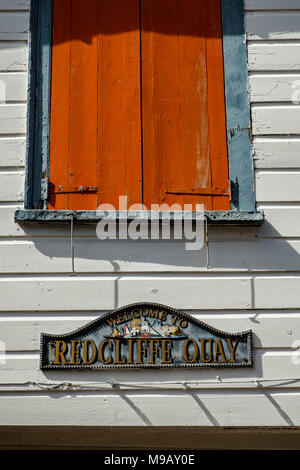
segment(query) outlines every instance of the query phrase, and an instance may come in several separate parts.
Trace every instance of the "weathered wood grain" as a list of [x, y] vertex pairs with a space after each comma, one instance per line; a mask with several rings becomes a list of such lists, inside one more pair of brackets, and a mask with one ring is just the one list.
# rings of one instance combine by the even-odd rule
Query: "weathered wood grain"
[[27, 97], [27, 74], [18, 72], [19, 73], [0, 73], [0, 102], [5, 103], [21, 101], [26, 101]]
[[249, 12], [246, 16], [246, 30], [248, 39], [253, 40], [300, 40], [300, 11], [286, 11], [274, 12], [268, 11], [266, 12]]
[[[144, 203], [148, 208], [152, 203], [159, 204], [204, 204], [207, 210], [222, 209], [229, 209], [225, 111], [220, 2], [212, 0], [208, 3], [202, 0], [190, 0], [188, 9], [183, 2], [171, 0], [160, 1], [144, 0], [142, 7], [142, 47], [143, 137]], [[217, 188], [221, 189], [222, 197], [215, 196]]]
[[190, 426], [192, 422], [194, 426], [265, 426], [266, 422], [271, 426], [297, 426], [300, 422], [300, 409], [294, 405], [299, 398], [299, 392], [272, 391], [267, 393], [253, 391], [218, 393], [207, 391], [199, 393], [180, 392], [174, 393], [170, 392], [149, 394], [134, 392], [120, 395], [120, 393], [83, 393], [70, 396], [69, 392], [61, 394], [59, 399], [54, 399], [46, 393], [13, 395], [1, 394], [0, 405], [2, 410], [1, 419], [2, 425], [56, 425], [60, 424], [69, 425], [90, 425], [113, 426], [122, 424], [140, 426], [165, 426], [167, 422], [169, 426]]
[[30, 0], [1, 0], [0, 9], [0, 10], [4, 11], [2, 10], [29, 10], [30, 6]]
[[270, 74], [261, 74], [251, 74], [249, 78], [250, 94], [251, 103], [268, 102], [273, 103], [283, 102], [287, 103], [290, 102], [294, 104], [300, 104], [300, 73], [288, 74], [284, 73]]
[[[299, 331], [300, 311], [265, 311], [221, 312], [189, 311], [189, 314], [215, 328], [232, 333], [253, 330], [253, 344], [255, 349], [285, 348], [290, 349], [294, 341], [298, 340]], [[51, 334], [64, 334], [75, 330], [100, 317], [103, 312], [84, 313], [70, 312], [59, 315], [51, 312], [25, 314], [21, 312], [16, 314], [10, 313], [1, 313], [0, 318], [1, 340], [5, 343], [6, 351], [22, 352], [39, 351], [40, 345], [40, 333], [45, 332]], [[282, 372], [278, 368], [278, 373]]]
[[255, 276], [253, 280], [253, 295], [254, 297], [253, 302], [256, 308], [275, 308], [279, 309], [290, 308], [290, 309], [295, 308], [300, 305], [299, 299], [300, 277], [295, 275], [279, 276], [266, 275], [265, 277], [261, 276]]
[[[2, 299], [0, 307], [0, 311], [40, 311], [53, 309], [54, 311], [83, 310], [112, 309], [125, 305], [141, 301], [145, 301], [168, 304], [174, 307], [190, 309], [199, 308], [210, 308], [214, 309], [223, 308], [244, 309], [251, 308], [253, 301], [251, 294], [251, 280], [250, 276], [229, 277], [203, 276], [197, 277], [188, 275], [183, 277], [166, 275], [158, 277], [152, 276], [142, 277], [138, 275], [129, 277], [115, 274], [110, 276], [82, 277], [78, 276], [72, 277], [66, 277], [32, 278], [28, 277], [12, 278], [2, 278], [0, 282], [0, 295]], [[216, 296], [216, 290], [222, 292], [222, 296]]]
[[[210, 257], [209, 270], [206, 266], [207, 256], [205, 246], [198, 252], [185, 250], [185, 241], [174, 240], [160, 241], [137, 241], [123, 240], [100, 241], [96, 238], [75, 238], [75, 268], [78, 273], [148, 273], [163, 272], [176, 273], [185, 272], [196, 273], [231, 272], [252, 272], [263, 271], [300, 272], [300, 240], [279, 238], [272, 239], [268, 238], [246, 237], [241, 238], [219, 237], [214, 239], [212, 235], [209, 242], [210, 248]], [[45, 237], [30, 241], [1, 241], [0, 246], [1, 272], [8, 274], [23, 274], [70, 273], [71, 267], [71, 253], [69, 236], [65, 238]], [[155, 244], [155, 253], [152, 251]]]
[[0, 172], [0, 202], [17, 202], [23, 200], [24, 176], [24, 171], [15, 171], [9, 172], [3, 171], [5, 172]]
[[261, 44], [258, 42], [250, 42], [248, 45], [248, 63], [250, 71], [300, 71], [300, 44], [298, 41], [292, 42], [270, 41], [269, 43], [265, 42]]
[[296, 137], [292, 138], [291, 136], [282, 137], [258, 137], [260, 136], [254, 138], [253, 144], [254, 150], [254, 157], [255, 167], [258, 169], [278, 169], [283, 168], [300, 169], [300, 138]]
[[26, 144], [26, 137], [21, 137], [1, 138], [0, 136], [0, 167], [17, 167], [24, 166], [25, 162]]
[[258, 170], [256, 173], [256, 199], [260, 202], [276, 202], [281, 201], [292, 202], [296, 202], [300, 201], [300, 171], [270, 171]]
[[[267, 237], [300, 237], [300, 204], [281, 203], [277, 201], [276, 205], [266, 203], [258, 203], [257, 208], [264, 211], [266, 219], [264, 224], [260, 227], [209, 227], [209, 237], [225, 239], [231, 239], [233, 247], [238, 238]], [[33, 239], [39, 238], [42, 240], [49, 237], [62, 237], [70, 239], [70, 225], [54, 224], [56, 225], [42, 224], [16, 224], [14, 221], [14, 213], [18, 205], [8, 206], [3, 205], [0, 209], [0, 216], [2, 223], [0, 226], [0, 237], [18, 237], [29, 237]], [[75, 233], [75, 237], [94, 237], [95, 233], [95, 226], [76, 226]], [[151, 247], [155, 246], [155, 253], [158, 253], [157, 241], [152, 244], [148, 241], [147, 245], [150, 245], [151, 252], [153, 251]]]
[[0, 107], [0, 134], [24, 134], [26, 131], [26, 105], [20, 104], [2, 104]]
[[266, 10], [270, 11], [277, 10], [299, 10], [299, 4], [298, 0], [245, 0], [245, 9], [250, 11], [253, 10]]
[[0, 41], [0, 71], [25, 71], [27, 66], [27, 44], [24, 42], [4, 42]]
[[254, 349], [254, 367], [243, 369], [204, 368], [200, 369], [169, 369], [166, 376], [166, 370], [139, 370], [129, 369], [124, 375], [124, 370], [67, 370], [68, 382], [65, 376], [66, 372], [52, 370], [48, 371], [40, 371], [39, 352], [6, 352], [6, 363], [1, 365], [2, 373], [0, 377], [0, 393], [6, 392], [5, 388], [11, 391], [23, 391], [39, 393], [43, 391], [48, 392], [57, 384], [61, 384], [55, 392], [64, 391], [66, 382], [79, 393], [112, 391], [111, 380], [120, 385], [120, 389], [152, 391], [157, 390], [183, 390], [182, 382], [189, 382], [189, 389], [215, 389], [219, 391], [233, 389], [240, 392], [244, 389], [257, 389], [262, 388], [261, 392], [275, 384], [280, 388], [287, 389], [299, 389], [300, 380], [297, 371], [297, 360], [299, 360], [299, 350], [294, 349], [282, 350], [275, 350]]
[[275, 237], [299, 237], [300, 231], [300, 207], [294, 206], [275, 204], [276, 205], [261, 204], [257, 204], [258, 209], [263, 210], [265, 214], [266, 220], [262, 227], [259, 230], [259, 236], [266, 237], [274, 236]]
[[300, 105], [261, 105], [257, 104], [252, 106], [253, 130], [253, 135], [300, 135]]
[[27, 40], [28, 36], [29, 24], [29, 14], [26, 12], [4, 12], [0, 11], [0, 40], [23, 40], [23, 39]]

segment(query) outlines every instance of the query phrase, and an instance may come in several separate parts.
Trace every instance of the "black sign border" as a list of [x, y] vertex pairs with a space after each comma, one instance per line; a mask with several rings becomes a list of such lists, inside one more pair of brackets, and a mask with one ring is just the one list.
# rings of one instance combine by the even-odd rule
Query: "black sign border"
[[[45, 370], [59, 370], [74, 369], [87, 370], [130, 369], [150, 369], [181, 368], [249, 368], [254, 366], [253, 357], [253, 338], [252, 329], [237, 333], [229, 333], [212, 327], [190, 315], [168, 306], [161, 304], [150, 302], [140, 302], [127, 305], [111, 311], [83, 326], [69, 333], [57, 335], [46, 333], [41, 333], [40, 350], [40, 369]], [[58, 340], [82, 333], [89, 330], [101, 321], [101, 323], [111, 316], [119, 313], [127, 309], [136, 308], [150, 308], [152, 307], [165, 310], [171, 314], [177, 315], [193, 323], [197, 326], [207, 330], [216, 335], [234, 338], [238, 337], [243, 338], [247, 338], [249, 350], [249, 362], [245, 363], [208, 363], [186, 364], [138, 364], [106, 365], [102, 366], [88, 365], [50, 365], [45, 363], [45, 356], [46, 352], [45, 347], [44, 338], [51, 338], [54, 340]]]

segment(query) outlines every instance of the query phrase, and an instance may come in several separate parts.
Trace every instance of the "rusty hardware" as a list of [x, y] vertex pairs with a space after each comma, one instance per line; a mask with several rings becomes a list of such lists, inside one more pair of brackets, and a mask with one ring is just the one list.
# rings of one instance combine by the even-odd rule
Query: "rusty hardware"
[[237, 177], [236, 179], [232, 181], [232, 180], [230, 181], [231, 191], [231, 201], [234, 206], [234, 207], [238, 208], [239, 206], [239, 183]]
[[52, 183], [49, 184], [49, 189], [51, 194], [60, 194], [85, 193], [97, 193], [98, 191], [98, 187], [96, 186], [80, 185], [72, 185], [68, 184], [60, 185], [56, 185]]
[[215, 188], [211, 187], [213, 188], [193, 188], [189, 189], [183, 188], [169, 188], [164, 191], [168, 194], [196, 195], [211, 196], [229, 196], [228, 190], [227, 190], [223, 188]]

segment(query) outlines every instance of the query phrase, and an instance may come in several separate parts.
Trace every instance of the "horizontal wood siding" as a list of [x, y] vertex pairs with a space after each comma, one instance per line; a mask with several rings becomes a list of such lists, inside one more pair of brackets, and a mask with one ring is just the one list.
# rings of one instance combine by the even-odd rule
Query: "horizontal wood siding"
[[6, 41], [0, 41], [0, 71], [7, 72], [13, 72], [26, 71], [27, 65], [27, 53], [28, 55], [27, 47], [27, 43], [24, 41], [14, 41], [10, 42]]
[[[68, 372], [68, 380], [77, 392], [81, 390], [87, 392], [111, 392], [111, 385], [109, 381], [113, 380], [118, 383], [121, 390], [128, 390], [133, 389], [135, 393], [145, 387], [148, 392], [159, 390], [182, 390], [182, 381], [190, 382], [190, 389], [204, 391], [208, 389], [214, 389], [220, 393], [231, 390], [238, 395], [239, 389], [257, 389], [260, 383], [262, 388], [266, 390], [272, 386], [277, 386], [279, 390], [299, 391], [299, 381], [295, 375], [295, 366], [292, 361], [292, 353], [279, 352], [271, 349], [267, 351], [257, 348], [257, 365], [249, 371], [240, 373], [238, 378], [234, 377], [231, 370], [219, 369], [216, 376], [216, 371], [208, 369], [196, 370], [169, 370], [166, 378], [166, 371], [160, 370], [139, 370], [137, 378], [136, 372], [129, 370], [126, 374], [121, 370], [102, 370], [100, 378], [95, 371], [91, 371], [91, 376], [88, 381], [86, 372], [76, 370]], [[16, 351], [8, 353], [7, 361], [4, 368], [5, 373], [0, 376], [0, 396], [7, 391], [16, 391], [16, 385], [8, 388], [7, 383], [8, 376], [13, 383], [14, 377], [18, 379], [18, 392], [28, 393], [49, 392], [53, 386], [53, 379], [63, 393], [64, 389], [65, 378], [60, 371], [52, 372], [52, 376], [46, 376], [39, 369], [39, 354], [33, 351], [20, 352]], [[282, 382], [292, 378], [295, 379], [287, 384]]]
[[29, 10], [30, 4], [30, 0], [2, 0], [0, 10], [4, 11], [7, 10], [13, 11], [14, 10], [18, 11], [19, 10]]
[[[24, 11], [20, 12], [16, 11], [12, 12], [2, 12], [0, 18], [0, 40], [16, 40], [27, 39], [29, 27], [29, 13]], [[0, 6], [1, 9], [1, 3]]]
[[[254, 161], [256, 169], [256, 190], [257, 208], [265, 211], [266, 222], [260, 227], [209, 227], [209, 269], [207, 269], [207, 252], [185, 252], [183, 240], [97, 241], [94, 226], [80, 226], [75, 229], [75, 269], [79, 275], [71, 276], [70, 226], [66, 225], [19, 225], [14, 222], [14, 211], [23, 204], [26, 118], [28, 0], [0, 0], [0, 79], [7, 89], [6, 99], [0, 105], [0, 340], [6, 342], [7, 362], [0, 365], [0, 425], [30, 425], [151, 426], [299, 426], [299, 366], [293, 363], [296, 351], [292, 343], [300, 338], [300, 101], [298, 83], [300, 79], [300, 8], [298, 0], [245, 0], [248, 48], [250, 100], [252, 109]], [[39, 344], [41, 332], [64, 333], [86, 324], [111, 309], [132, 302], [146, 300], [164, 303], [183, 310], [217, 328], [235, 332], [252, 329], [254, 334], [254, 369], [238, 370], [167, 371], [114, 371], [95, 373], [42, 373], [39, 368]], [[111, 379], [120, 384], [117, 392], [111, 385]], [[181, 384], [189, 382], [188, 390], [184, 391]]]
[[[22, 393], [17, 396], [9, 392], [1, 394], [0, 401], [3, 425], [24, 425], [24, 421], [28, 426], [39, 425], [56, 425], [58, 421], [67, 425], [75, 425], [80, 424], [98, 426], [100, 421], [102, 426], [110, 426], [122, 423], [133, 426], [191, 426], [191, 422], [196, 426], [265, 426], [266, 421], [271, 426], [292, 426], [299, 421], [300, 417], [299, 407], [295, 407], [295, 403], [299, 400], [299, 392], [291, 392], [275, 391], [264, 393], [251, 391], [229, 392], [217, 393], [213, 391], [186, 393], [182, 391], [178, 393], [164, 391], [147, 393], [141, 392], [122, 393], [113, 391], [105, 393], [90, 392], [62, 393], [56, 393], [58, 399], [54, 400], [48, 393]], [[16, 410], [16, 398], [23, 404]], [[247, 420], [241, 411], [247, 409]], [[293, 416], [293, 420], [285, 416]]]

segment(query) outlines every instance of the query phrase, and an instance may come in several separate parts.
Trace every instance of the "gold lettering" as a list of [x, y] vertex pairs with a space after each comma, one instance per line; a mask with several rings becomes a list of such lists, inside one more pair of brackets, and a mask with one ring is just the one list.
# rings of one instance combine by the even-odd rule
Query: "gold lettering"
[[158, 346], [159, 344], [159, 340], [153, 339], [151, 339], [150, 342], [150, 358], [149, 363], [151, 364], [155, 364], [156, 361], [155, 360], [159, 353], [159, 352], [156, 346], [154, 345]]
[[126, 359], [124, 356], [122, 359], [120, 358], [121, 352], [121, 340], [117, 340], [116, 338], [115, 343], [115, 364], [124, 364], [126, 363]]
[[179, 326], [184, 329], [187, 328], [188, 324], [187, 320], [177, 317], [179, 316], [173, 315], [173, 318], [172, 325], [176, 325], [178, 319], [179, 321]]
[[124, 318], [123, 314], [118, 314], [117, 316], [118, 324], [123, 323], [125, 321]]
[[109, 340], [105, 340], [100, 344], [99, 351], [99, 358], [102, 363], [107, 365], [112, 363], [113, 361], [112, 356], [108, 356], [110, 357], [106, 360], [105, 361], [104, 354], [104, 349], [106, 345], [108, 346], [112, 353], [113, 347], [113, 343]]
[[[196, 363], [198, 358], [199, 353], [199, 349], [197, 344], [195, 340], [193, 339], [188, 339], [184, 342], [183, 349], [183, 356], [186, 362], [191, 363]], [[192, 344], [194, 348], [194, 351], [192, 359], [191, 360], [188, 353], [189, 345]]]
[[[84, 353], [83, 356], [84, 356], [83, 360], [83, 364], [86, 365], [92, 364], [95, 360], [97, 353], [97, 349], [95, 344], [94, 341], [90, 340], [84, 340], [83, 343], [84, 347], [83, 348]], [[93, 347], [92, 348], [92, 356], [89, 360], [89, 346]]]
[[168, 312], [163, 311], [159, 312], [159, 319], [163, 321], [166, 321], [166, 317], [167, 313]]
[[124, 313], [125, 319], [125, 321], [128, 321], [132, 319], [132, 317], [131, 312], [126, 312]]
[[186, 320], [182, 319], [180, 319], [179, 322], [179, 326], [184, 329], [187, 328], [188, 324], [188, 322]]
[[132, 310], [131, 313], [134, 319], [135, 318], [139, 318], [140, 317], [140, 313], [137, 311]]
[[134, 340], [130, 339], [126, 340], [128, 341], [128, 364], [133, 364], [133, 348]]
[[140, 312], [140, 316], [147, 317], [149, 314], [147, 307], [146, 309], [141, 309]]
[[110, 326], [112, 327], [117, 324], [117, 320], [114, 316], [113, 318], [109, 318], [106, 320], [109, 325]]
[[168, 339], [160, 340], [162, 345], [162, 364], [169, 364], [173, 362], [173, 358], [171, 353], [172, 345], [172, 340]]
[[[139, 339], [137, 340], [138, 352], [138, 357], [137, 364], [141, 364], [145, 363], [143, 361], [145, 355], [146, 357], [147, 352], [146, 348], [148, 341], [146, 340]], [[143, 346], [143, 343], [147, 343], [145, 344]]]
[[[227, 362], [226, 359], [221, 339], [218, 339], [216, 342], [216, 346], [215, 357], [213, 362]], [[221, 356], [221, 361], [218, 360], [218, 356]]]
[[151, 318], [155, 318], [158, 319], [158, 314], [159, 314], [158, 310], [155, 310], [154, 313], [152, 309], [149, 310], [149, 315]]
[[[212, 339], [208, 339], [208, 340], [200, 338], [201, 346], [201, 361], [205, 363], [208, 363], [212, 361], [212, 345], [213, 341]], [[208, 360], [206, 357], [206, 342], [210, 343], [209, 344], [209, 351], [210, 351]]]
[[230, 350], [231, 356], [230, 362], [236, 362], [235, 354], [237, 346], [239, 342], [239, 338], [236, 338], [235, 343], [235, 345], [233, 346], [230, 338], [226, 338], [226, 340]]
[[[55, 364], [58, 365], [63, 364], [67, 364], [66, 358], [65, 358], [64, 354], [66, 353], [67, 349], [67, 345], [65, 341], [55, 341], [56, 345], [56, 360]], [[62, 349], [61, 351], [61, 347], [62, 345]]]
[[80, 356], [81, 340], [72, 340], [70, 341], [71, 345], [71, 360], [70, 364], [74, 365], [78, 365], [81, 364], [82, 360]]

